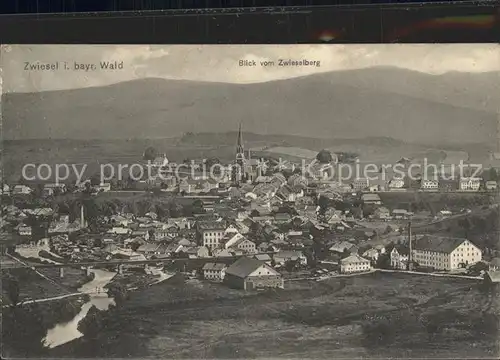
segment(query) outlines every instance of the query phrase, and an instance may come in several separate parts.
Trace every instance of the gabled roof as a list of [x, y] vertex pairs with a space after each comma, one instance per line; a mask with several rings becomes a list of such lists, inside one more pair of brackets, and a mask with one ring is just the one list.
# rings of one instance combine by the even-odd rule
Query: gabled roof
[[499, 283], [500, 281], [500, 271], [487, 271], [485, 275], [485, 277], [487, 277], [489, 278], [491, 282], [495, 283]]
[[142, 245], [136, 250], [139, 252], [152, 252], [156, 251], [159, 247], [159, 244], [148, 243], [143, 245]]
[[270, 268], [261, 261], [254, 259], [246, 257], [242, 257], [234, 263], [226, 270], [226, 274], [232, 275], [241, 278], [245, 278], [260, 267], [265, 266], [268, 268]]
[[391, 251], [395, 249], [401, 255], [409, 255], [409, 247], [406, 246], [401, 244], [396, 244]]
[[353, 254], [341, 260], [341, 262], [342, 264], [353, 263], [365, 262], [369, 262], [369, 260], [365, 259], [362, 257], [356, 254]]
[[491, 266], [492, 265], [495, 266], [500, 267], [500, 258], [496, 257], [494, 258], [489, 262]]
[[268, 254], [258, 254], [254, 256], [254, 258], [260, 261], [270, 261], [271, 259], [270, 255]]
[[464, 238], [456, 238], [426, 235], [421, 238], [417, 240], [413, 243], [413, 248], [417, 250], [430, 251], [445, 253], [450, 253], [453, 251], [465, 241], [469, 241]]
[[298, 251], [290, 250], [283, 250], [278, 252], [273, 256], [276, 258], [296, 259], [300, 258], [304, 256], [302, 252]]
[[218, 270], [220, 271], [228, 267], [227, 266], [227, 265], [223, 263], [206, 263], [203, 267], [202, 269], [205, 270]]
[[291, 215], [288, 213], [278, 213], [274, 215], [275, 219], [280, 219], [287, 220], [291, 219]]
[[354, 248], [354, 244], [351, 243], [346, 241], [342, 241], [333, 244], [330, 246], [329, 251], [343, 252], [343, 251], [351, 249], [353, 246]]
[[228, 224], [224, 221], [201, 221], [199, 222], [198, 223], [198, 229], [201, 230], [225, 230]]
[[243, 236], [242, 236], [234, 242], [230, 247], [236, 247], [245, 242], [249, 242], [255, 244], [252, 241]]
[[379, 195], [377, 194], [363, 194], [362, 196], [362, 200], [365, 201], [381, 201], [381, 199]]
[[408, 212], [407, 210], [403, 209], [395, 209], [391, 212], [394, 214], [407, 214]]

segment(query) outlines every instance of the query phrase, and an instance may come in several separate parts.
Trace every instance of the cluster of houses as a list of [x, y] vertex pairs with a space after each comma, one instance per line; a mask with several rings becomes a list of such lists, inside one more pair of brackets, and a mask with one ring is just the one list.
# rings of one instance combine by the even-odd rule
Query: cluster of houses
[[[414, 214], [403, 209], [390, 210], [385, 207], [377, 191], [406, 189], [404, 179], [394, 179], [385, 184], [373, 184], [367, 179], [355, 179], [350, 185], [328, 180], [329, 164], [314, 163], [308, 170], [316, 175], [308, 177], [294, 171], [293, 164], [284, 162], [270, 171], [262, 166], [264, 161], [250, 158], [246, 159], [239, 134], [236, 162], [243, 164], [243, 171], [235, 176], [232, 165], [220, 165], [217, 179], [195, 174], [181, 179], [168, 171], [169, 160], [163, 155], [152, 162], [159, 174], [138, 183], [192, 198], [202, 203], [202, 211], [183, 217], [160, 216], [155, 210], [140, 214], [117, 210], [111, 215], [100, 214], [97, 228], [89, 229], [83, 205], [78, 219], [71, 220], [69, 215], [47, 208], [24, 209], [13, 205], [2, 206], [2, 225], [28, 241], [37, 235], [29, 220], [35, 217], [51, 218], [43, 236], [49, 239], [50, 251], [57, 255], [75, 262], [118, 259], [137, 260], [172, 258], [206, 259], [201, 270], [205, 279], [224, 282], [231, 286], [247, 289], [271, 287], [283, 287], [282, 269], [291, 263], [298, 267], [307, 267], [313, 247], [319, 243], [326, 249], [325, 261], [335, 265], [338, 272], [347, 274], [370, 271], [382, 255], [390, 257], [390, 266], [395, 269], [407, 269], [410, 252], [403, 244], [387, 248], [381, 245], [371, 247], [360, 253], [359, 244], [377, 236], [376, 232], [364, 228], [357, 222], [352, 211], [319, 206], [320, 196], [335, 202], [343, 202], [345, 196], [361, 193], [361, 204], [375, 208], [372, 217], [383, 220], [405, 220]], [[481, 261], [481, 250], [466, 239], [439, 238], [428, 235], [414, 240], [411, 259], [421, 265], [441, 270], [451, 270]], [[88, 180], [77, 186], [75, 191], [91, 190], [95, 193], [112, 191], [114, 185], [107, 183], [92, 186]], [[15, 185], [12, 189], [3, 184], [2, 195], [30, 195], [34, 190], [26, 185]], [[458, 190], [479, 191], [481, 179], [469, 178], [459, 180]], [[55, 196], [69, 191], [64, 185], [44, 184], [41, 196]], [[422, 180], [419, 185], [423, 191], [439, 190], [442, 182]], [[485, 182], [486, 189], [496, 189], [492, 182]], [[231, 263], [228, 259], [239, 259]]]
[[432, 191], [436, 192], [440, 191], [445, 192], [459, 191], [468, 192], [473, 192], [483, 190], [490, 191], [494, 191], [498, 189], [498, 182], [495, 180], [485, 180], [479, 177], [463, 177], [455, 180], [431, 178], [433, 179], [422, 179], [413, 181], [406, 180], [402, 178], [394, 178], [387, 182], [387, 186], [381, 185], [374, 185], [370, 186], [368, 181], [366, 186], [362, 188], [357, 189], [361, 191], [367, 190], [370, 191], [404, 191], [408, 189], [426, 191]]

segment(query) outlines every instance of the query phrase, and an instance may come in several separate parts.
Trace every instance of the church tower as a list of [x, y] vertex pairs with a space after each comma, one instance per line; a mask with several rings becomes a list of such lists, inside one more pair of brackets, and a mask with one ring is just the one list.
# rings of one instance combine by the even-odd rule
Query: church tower
[[240, 122], [237, 140], [236, 154], [235, 165], [235, 169], [233, 177], [234, 181], [238, 184], [243, 180], [245, 171], [244, 171], [246, 159], [245, 158], [243, 143], [242, 134], [242, 129], [241, 124]]

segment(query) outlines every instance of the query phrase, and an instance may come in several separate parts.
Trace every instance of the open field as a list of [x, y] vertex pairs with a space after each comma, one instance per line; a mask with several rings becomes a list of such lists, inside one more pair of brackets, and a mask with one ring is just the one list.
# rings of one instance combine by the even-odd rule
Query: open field
[[[75, 165], [79, 172], [86, 163], [85, 177], [89, 177], [98, 172], [100, 165], [108, 163], [113, 165], [142, 163], [143, 151], [151, 145], [161, 154], [165, 153], [170, 161], [179, 162], [188, 159], [217, 158], [225, 162], [234, 160], [234, 148], [237, 134], [232, 132], [226, 133], [202, 133], [173, 138], [153, 139], [63, 140], [59, 139], [43, 140], [27, 140], [5, 141], [3, 150], [4, 176], [8, 182], [18, 182], [24, 164], [38, 164], [45, 163], [50, 165], [61, 164]], [[426, 158], [429, 164], [438, 164], [442, 161], [445, 164], [457, 163], [468, 156], [468, 152], [429, 147], [428, 145], [410, 144], [389, 138], [370, 137], [361, 139], [322, 139], [282, 135], [264, 135], [244, 133], [245, 149], [252, 149], [253, 157], [268, 156], [294, 161], [314, 158], [319, 150], [326, 148], [334, 152], [348, 152], [358, 154], [361, 163], [368, 163], [393, 165], [404, 156], [418, 161]], [[483, 154], [474, 163], [486, 164], [488, 157]], [[68, 180], [74, 180], [73, 176]]]
[[483, 293], [478, 282], [460, 279], [446, 279], [398, 274], [373, 273], [355, 277], [331, 279], [324, 282], [289, 282], [284, 290], [271, 290], [256, 294], [247, 294], [218, 285], [196, 282], [181, 284], [177, 281], [164, 283], [130, 295], [130, 299], [120, 307], [101, 315], [98, 328], [91, 326], [84, 338], [52, 351], [49, 356], [63, 357], [69, 355], [83, 357], [129, 357], [148, 356], [162, 358], [267, 358], [280, 357], [293, 358], [390, 357], [491, 357], [498, 353], [498, 305], [493, 294]]
[[460, 211], [461, 209], [492, 204], [498, 201], [498, 194], [485, 193], [463, 192], [444, 193], [438, 192], [398, 192], [383, 192], [379, 193], [381, 199], [384, 205], [392, 210], [397, 208], [408, 209], [411, 204], [417, 205], [421, 210], [428, 211], [434, 214], [444, 209], [452, 211]]
[[[57, 277], [50, 278], [53, 282], [42, 277], [30, 268], [14, 268], [7, 270], [2, 270], [1, 275], [2, 284], [5, 284], [5, 282], [8, 277], [16, 279], [19, 286], [19, 301], [31, 299], [38, 299], [54, 297], [72, 293], [74, 292], [63, 285], [65, 282], [60, 283]], [[2, 286], [2, 303], [5, 305], [11, 303], [8, 294], [8, 289], [4, 286]], [[69, 275], [66, 283], [72, 282], [74, 278], [73, 276]], [[51, 271], [54, 269], [43, 269], [44, 273], [49, 270]]]
[[76, 291], [83, 284], [89, 281], [85, 271], [81, 269], [77, 268], [65, 267], [63, 271], [64, 276], [62, 279], [60, 276], [60, 269], [56, 268], [42, 268], [38, 269], [39, 272], [48, 277], [54, 280], [59, 284], [68, 289]]

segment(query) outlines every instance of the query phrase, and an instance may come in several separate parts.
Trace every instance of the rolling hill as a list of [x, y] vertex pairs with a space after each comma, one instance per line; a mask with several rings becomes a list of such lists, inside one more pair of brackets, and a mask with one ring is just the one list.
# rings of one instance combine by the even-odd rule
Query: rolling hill
[[254, 84], [232, 84], [156, 79], [142, 79], [101, 87], [34, 93], [4, 94], [2, 101], [4, 139], [48, 139], [52, 138], [97, 139], [148, 138], [173, 137], [188, 132], [226, 132], [237, 128], [239, 121], [245, 125], [243, 130], [263, 134], [297, 135], [315, 138], [345, 138], [386, 137], [406, 142], [432, 144], [483, 143], [494, 143], [496, 124], [495, 107], [499, 102], [500, 92], [490, 92], [495, 86], [496, 74], [463, 74], [457, 73], [435, 76], [400, 69], [375, 68], [362, 70], [337, 72]]

